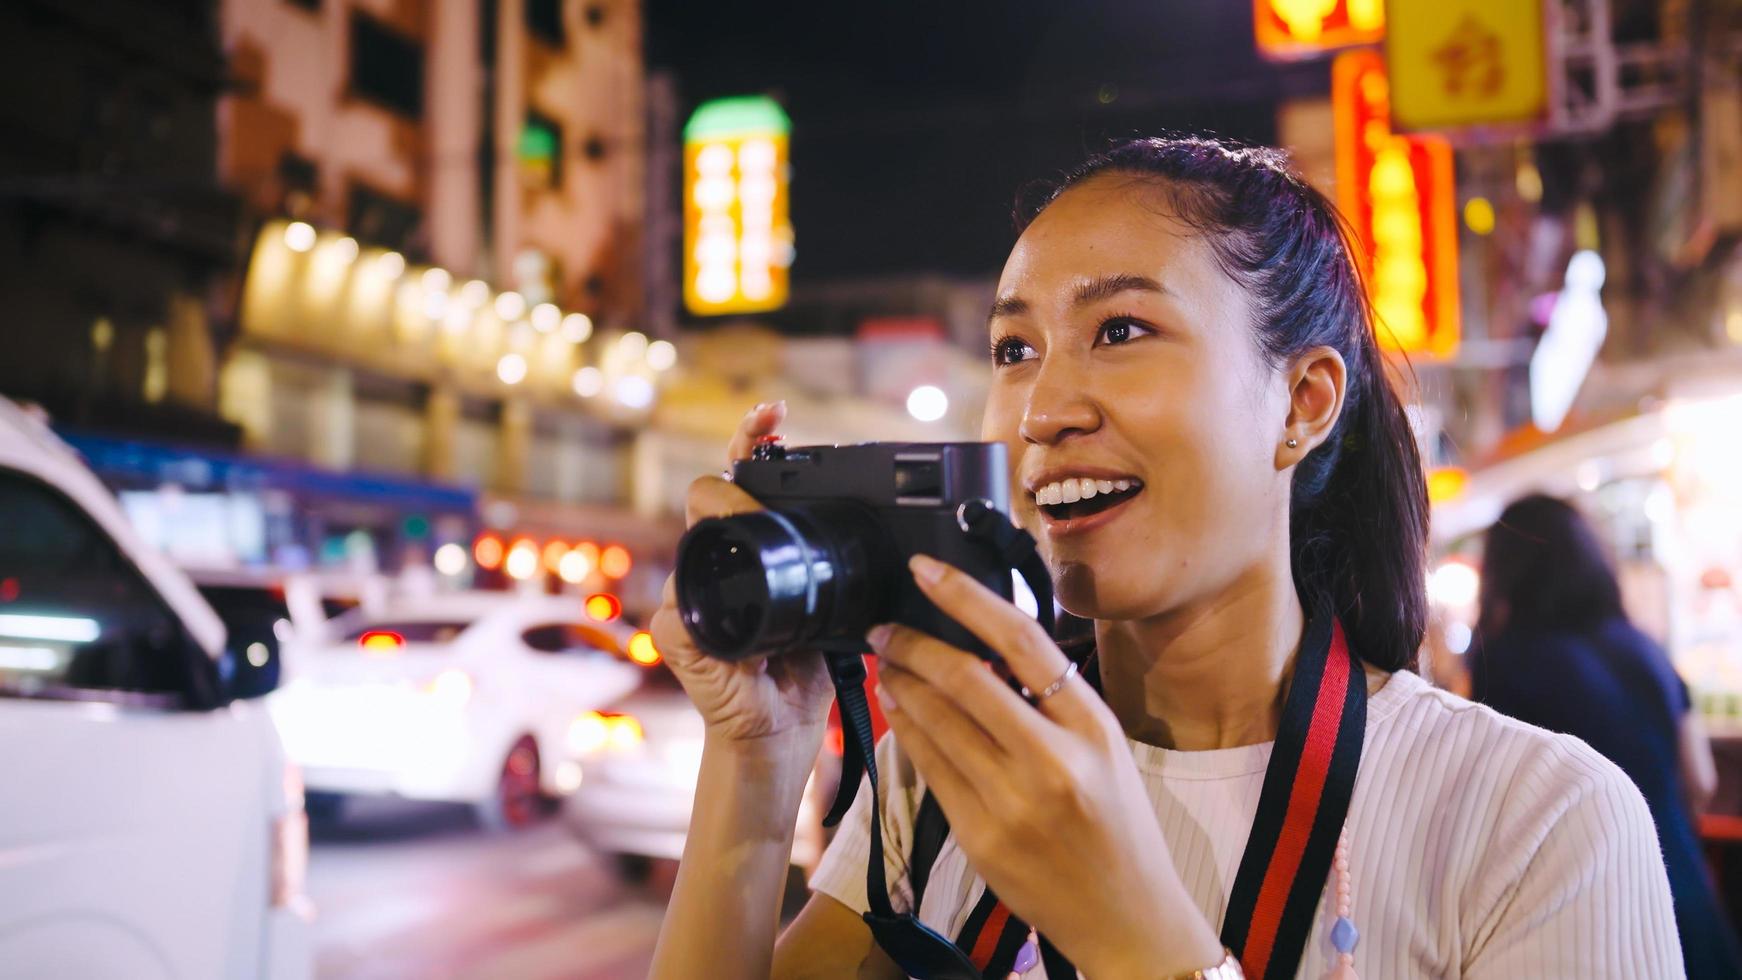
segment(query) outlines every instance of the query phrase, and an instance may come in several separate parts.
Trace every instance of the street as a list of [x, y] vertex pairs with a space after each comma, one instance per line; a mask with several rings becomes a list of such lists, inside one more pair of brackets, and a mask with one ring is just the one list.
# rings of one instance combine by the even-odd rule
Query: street
[[621, 881], [610, 859], [591, 854], [554, 819], [517, 834], [491, 835], [480, 831], [465, 808], [391, 801], [356, 800], [341, 823], [316, 830], [312, 844], [309, 891], [318, 911], [314, 931], [317, 976], [325, 978], [522, 978], [526, 980], [610, 980], [646, 977], [662, 914], [671, 869], [658, 867], [646, 887]]

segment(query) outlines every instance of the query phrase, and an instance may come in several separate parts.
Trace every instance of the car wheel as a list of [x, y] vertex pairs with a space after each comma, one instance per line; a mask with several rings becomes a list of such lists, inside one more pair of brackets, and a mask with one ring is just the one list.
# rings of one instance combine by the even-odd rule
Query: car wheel
[[521, 829], [537, 822], [548, 810], [540, 786], [540, 760], [536, 744], [530, 736], [523, 736], [510, 749], [500, 770], [495, 791], [492, 797], [475, 805], [475, 811], [482, 826], [491, 831], [509, 831]]

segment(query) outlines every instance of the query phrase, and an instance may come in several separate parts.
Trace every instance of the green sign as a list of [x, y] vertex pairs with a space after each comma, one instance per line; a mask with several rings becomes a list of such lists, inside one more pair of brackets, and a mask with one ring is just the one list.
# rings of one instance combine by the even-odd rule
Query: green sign
[[685, 126], [683, 135], [686, 142], [714, 139], [726, 139], [750, 135], [788, 135], [791, 127], [790, 119], [780, 105], [772, 99], [764, 96], [743, 96], [718, 99], [704, 103], [696, 109]]

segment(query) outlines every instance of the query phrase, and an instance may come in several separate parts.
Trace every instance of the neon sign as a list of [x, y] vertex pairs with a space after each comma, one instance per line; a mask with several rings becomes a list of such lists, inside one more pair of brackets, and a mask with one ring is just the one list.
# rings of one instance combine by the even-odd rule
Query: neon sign
[[788, 296], [788, 270], [794, 253], [788, 202], [790, 121], [778, 104], [762, 96], [715, 100], [699, 106], [685, 127], [685, 180], [684, 293], [687, 310], [698, 315], [763, 312], [782, 307]]
[[1451, 144], [1437, 136], [1396, 134], [1390, 127], [1389, 83], [1383, 58], [1376, 51], [1362, 50], [1340, 54], [1333, 65], [1332, 83], [1339, 206], [1356, 231], [1356, 258], [1367, 281], [1380, 343], [1390, 349], [1442, 358], [1455, 354], [1459, 337], [1457, 220]]

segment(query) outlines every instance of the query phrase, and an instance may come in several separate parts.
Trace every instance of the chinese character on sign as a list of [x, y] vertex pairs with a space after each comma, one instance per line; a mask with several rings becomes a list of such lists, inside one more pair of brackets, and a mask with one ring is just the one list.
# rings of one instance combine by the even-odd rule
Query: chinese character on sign
[[1384, 50], [1391, 81], [1390, 124], [1399, 131], [1439, 131], [1462, 126], [1526, 125], [1543, 119], [1548, 111], [1548, 40], [1544, 22], [1544, 3], [1533, 0], [1399, 0], [1388, 5]]
[[1457, 96], [1470, 94], [1483, 98], [1491, 98], [1502, 90], [1505, 80], [1502, 38], [1473, 17], [1465, 16], [1442, 45], [1433, 51], [1433, 58], [1443, 72], [1442, 88], [1448, 95]]

